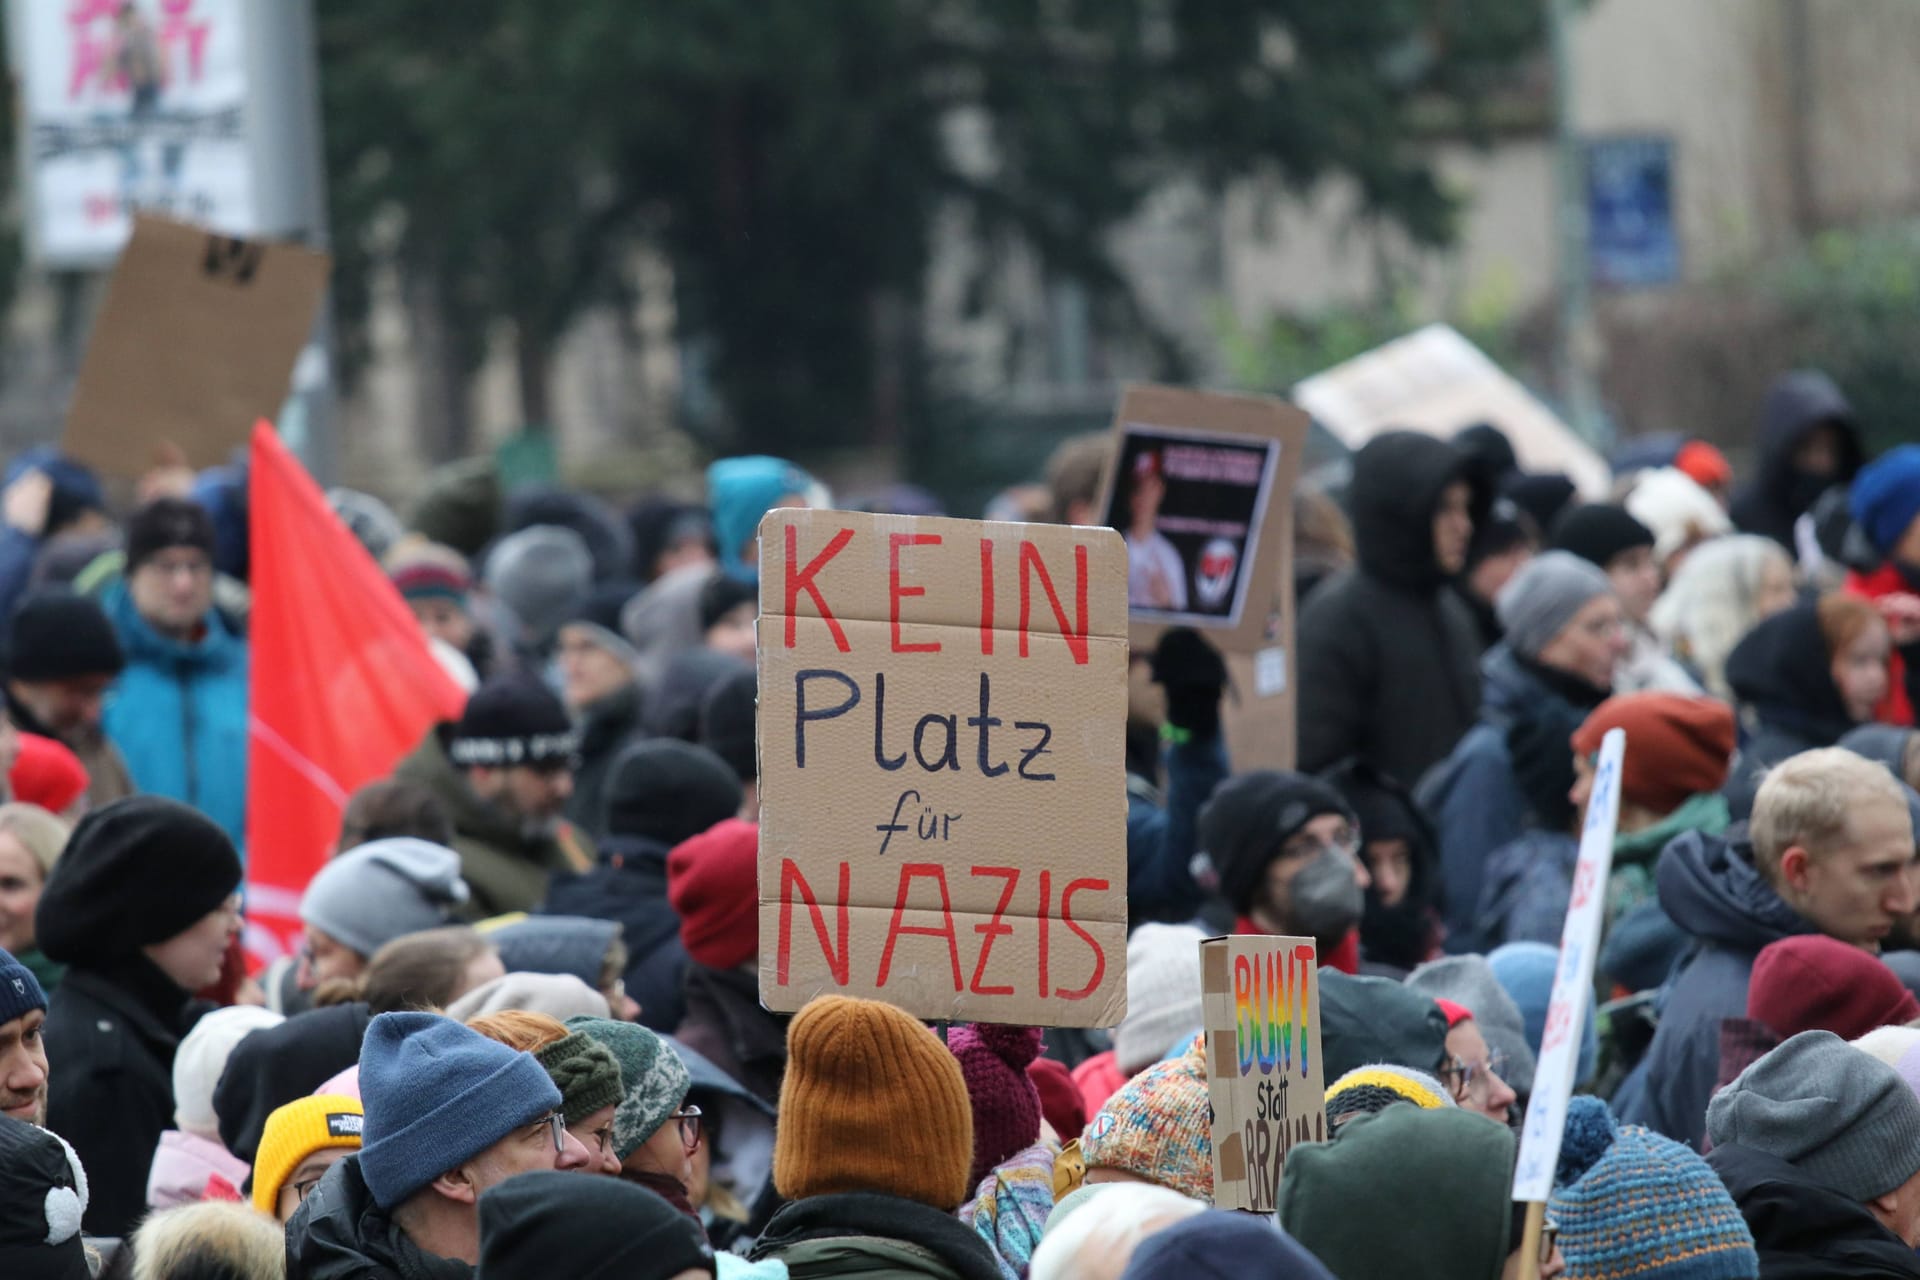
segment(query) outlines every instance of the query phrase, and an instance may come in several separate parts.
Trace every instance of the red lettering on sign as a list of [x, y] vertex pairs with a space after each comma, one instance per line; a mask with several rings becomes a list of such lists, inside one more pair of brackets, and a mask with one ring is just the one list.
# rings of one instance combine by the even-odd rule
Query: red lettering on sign
[[1098, 942], [1075, 921], [1071, 913], [1071, 899], [1075, 892], [1083, 888], [1101, 891], [1108, 890], [1109, 882], [1105, 880], [1079, 879], [1068, 884], [1061, 893], [1061, 918], [1068, 928], [1085, 942], [1093, 952], [1095, 960], [1094, 971], [1086, 986], [1078, 991], [1059, 991], [1052, 993], [1064, 999], [1076, 1000], [1085, 999], [1097, 989], [1104, 975], [1105, 963], [1104, 951]]
[[981, 654], [992, 657], [994, 650], [995, 595], [993, 560], [993, 544], [991, 539], [982, 538], [980, 542], [981, 576], [981, 601], [980, 620]]
[[782, 858], [780, 889], [780, 919], [777, 944], [777, 984], [784, 986], [789, 982], [791, 947], [791, 919], [795, 889], [808, 908], [830, 970], [839, 985], [845, 986], [849, 980], [851, 955], [849, 945], [850, 864], [842, 860], [839, 867], [837, 938], [837, 955], [833, 944], [829, 942], [825, 916], [811, 888], [792, 859]]
[[900, 570], [900, 551], [903, 546], [926, 545], [939, 545], [943, 540], [938, 534], [915, 534], [894, 532], [889, 537], [889, 598], [892, 650], [896, 653], [938, 653], [942, 647], [938, 641], [903, 644], [901, 636], [900, 607], [902, 598], [924, 596], [926, 587], [902, 584]]
[[[954, 990], [958, 992], [964, 989], [955, 929], [944, 868], [938, 863], [902, 863], [894, 910], [876, 979], [876, 985], [884, 988], [887, 982], [895, 946], [899, 936], [905, 934], [946, 938], [950, 955]], [[917, 877], [927, 877], [936, 880], [940, 891], [942, 923], [941, 927], [903, 925], [902, 921], [912, 880]]]
[[827, 625], [840, 652], [850, 652], [850, 646], [842, 628], [814, 580], [820, 571], [852, 540], [852, 529], [842, 528], [819, 554], [802, 569], [798, 569], [797, 526], [789, 523], [785, 526], [784, 607], [786, 616], [785, 633], [785, 647], [792, 650], [797, 644], [797, 602], [799, 594], [803, 590], [810, 595]]
[[982, 945], [969, 989], [975, 995], [1014, 995], [1014, 988], [1010, 985], [983, 987], [981, 983], [995, 937], [1013, 934], [1013, 926], [1001, 922], [1015, 893], [1021, 874], [1017, 868], [1005, 867], [972, 867], [972, 876], [1005, 877], [1006, 885], [989, 923], [974, 925], [975, 931], [982, 936]]
[[1089, 662], [1088, 630], [1088, 554], [1085, 545], [1075, 545], [1076, 590], [1076, 620], [1070, 624], [1040, 552], [1031, 541], [1021, 540], [1019, 553], [1020, 581], [1019, 653], [1022, 658], [1029, 656], [1029, 647], [1032, 579], [1036, 574], [1055, 616], [1062, 637], [1078, 666]]
[[1038, 917], [1038, 932], [1037, 961], [1039, 985], [1038, 992], [1041, 998], [1047, 998], [1049, 994], [1049, 923], [1051, 899], [1051, 872], [1042, 870], [1040, 877], [1040, 907]]

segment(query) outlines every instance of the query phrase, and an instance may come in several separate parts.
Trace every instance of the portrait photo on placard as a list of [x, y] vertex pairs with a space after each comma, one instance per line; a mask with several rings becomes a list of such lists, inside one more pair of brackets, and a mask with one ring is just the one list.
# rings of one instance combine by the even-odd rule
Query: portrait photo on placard
[[1129, 553], [1128, 596], [1131, 616], [1137, 621], [1216, 628], [1235, 628], [1241, 621], [1281, 447], [1279, 441], [1129, 423], [1125, 426], [1105, 522], [1122, 534]]

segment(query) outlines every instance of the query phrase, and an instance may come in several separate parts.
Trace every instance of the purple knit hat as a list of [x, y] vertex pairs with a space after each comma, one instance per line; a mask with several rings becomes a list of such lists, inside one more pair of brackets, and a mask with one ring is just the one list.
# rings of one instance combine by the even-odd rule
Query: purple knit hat
[[974, 1187], [994, 1168], [1039, 1140], [1042, 1110], [1039, 1095], [1025, 1068], [1038, 1057], [1043, 1044], [1040, 1028], [997, 1024], [974, 1024], [952, 1030], [948, 1045], [961, 1067], [971, 1105], [974, 1128], [974, 1152], [968, 1187]]

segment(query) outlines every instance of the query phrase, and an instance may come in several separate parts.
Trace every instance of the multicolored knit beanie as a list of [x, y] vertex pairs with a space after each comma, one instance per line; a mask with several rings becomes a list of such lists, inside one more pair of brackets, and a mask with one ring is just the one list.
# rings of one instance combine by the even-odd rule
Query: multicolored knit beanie
[[1445, 1086], [1435, 1077], [1411, 1068], [1388, 1064], [1370, 1064], [1348, 1072], [1326, 1088], [1325, 1103], [1330, 1133], [1342, 1121], [1360, 1114], [1376, 1113], [1397, 1102], [1407, 1102], [1424, 1109], [1450, 1108], [1457, 1105]]
[[1548, 1214], [1559, 1226], [1558, 1240], [1569, 1280], [1597, 1280], [1601, 1277], [1657, 1276], [1675, 1280], [1754, 1280], [1760, 1272], [1752, 1235], [1731, 1196], [1710, 1166], [1694, 1151], [1641, 1127], [1617, 1125], [1604, 1102], [1582, 1095], [1571, 1100]]
[[1194, 1045], [1184, 1054], [1159, 1063], [1137, 1076], [1110, 1099], [1090, 1123], [1081, 1142], [1088, 1169], [1107, 1168], [1120, 1170], [1210, 1204], [1213, 1196], [1213, 1164], [1204, 1038], [1196, 1038]]

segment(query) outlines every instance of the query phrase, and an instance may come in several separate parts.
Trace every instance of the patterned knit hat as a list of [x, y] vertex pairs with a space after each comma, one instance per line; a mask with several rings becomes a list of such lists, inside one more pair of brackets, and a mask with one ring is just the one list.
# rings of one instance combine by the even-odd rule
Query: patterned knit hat
[[929, 1030], [909, 1015], [879, 1001], [824, 995], [807, 1004], [788, 1024], [788, 1066], [780, 1094], [773, 1171], [776, 1190], [790, 1201], [843, 1192], [867, 1191], [897, 1196], [949, 1213], [967, 1199], [974, 1141], [966, 1084], [959, 1063]]
[[1112, 1097], [1090, 1123], [1081, 1142], [1088, 1168], [1119, 1169], [1209, 1204], [1213, 1195], [1213, 1159], [1209, 1119], [1210, 1111], [1203, 1038], [1197, 1038], [1186, 1054], [1159, 1063], [1137, 1076]]
[[624, 1091], [614, 1118], [614, 1153], [622, 1163], [682, 1108], [691, 1086], [691, 1078], [682, 1060], [655, 1032], [636, 1024], [594, 1017], [572, 1017], [565, 1022], [570, 1030], [584, 1033], [610, 1050], [619, 1065]]
[[252, 1200], [255, 1207], [268, 1215], [275, 1215], [280, 1190], [302, 1162], [316, 1152], [330, 1148], [358, 1149], [362, 1146], [363, 1106], [357, 1099], [337, 1095], [317, 1095], [296, 1100], [278, 1108], [267, 1119], [253, 1167], [252, 1180]]
[[1387, 1064], [1372, 1064], [1349, 1071], [1325, 1089], [1325, 1101], [1330, 1133], [1338, 1121], [1355, 1115], [1376, 1113], [1397, 1102], [1407, 1102], [1424, 1109], [1443, 1109], [1458, 1105], [1441, 1082], [1427, 1073], [1406, 1067]]
[[535, 1051], [534, 1056], [562, 1092], [562, 1108], [567, 1125], [573, 1125], [603, 1108], [619, 1104], [625, 1095], [620, 1065], [610, 1049], [584, 1032], [576, 1031]]
[[960, 1064], [971, 1106], [974, 1133], [973, 1160], [967, 1185], [972, 1189], [995, 1167], [1039, 1140], [1041, 1104], [1037, 1089], [1026, 1070], [1043, 1047], [1040, 1028], [995, 1024], [975, 1024], [954, 1029], [949, 1035], [949, 1049]]
[[1752, 1235], [1731, 1196], [1711, 1167], [1692, 1150], [1643, 1128], [1617, 1125], [1604, 1102], [1587, 1095], [1571, 1099], [1550, 1207], [1569, 1280], [1655, 1275], [1676, 1280], [1754, 1280], [1759, 1266]]

